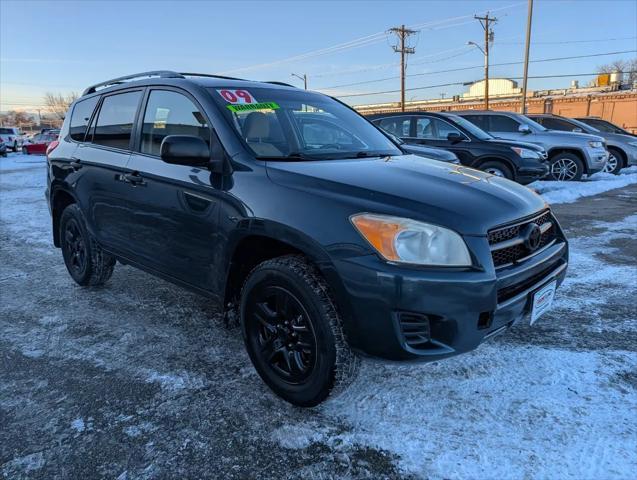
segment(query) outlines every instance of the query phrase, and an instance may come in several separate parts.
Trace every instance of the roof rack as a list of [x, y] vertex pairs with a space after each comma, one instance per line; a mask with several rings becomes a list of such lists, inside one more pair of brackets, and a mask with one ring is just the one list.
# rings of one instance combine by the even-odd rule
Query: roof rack
[[279, 81], [266, 81], [262, 83], [266, 83], [273, 84], [277, 85], [286, 86], [294, 88], [298, 88], [297, 87], [288, 83], [283, 82]]
[[213, 74], [197, 73], [187, 73], [181, 72], [180, 74], [185, 77], [187, 76], [196, 77], [221, 78], [219, 79], [235, 80], [246, 81], [245, 79], [227, 76]]
[[82, 96], [96, 92], [97, 89], [101, 87], [106, 87], [123, 83], [126, 81], [132, 80], [138, 78], [152, 77], [167, 78], [185, 78], [184, 75], [173, 71], [163, 70], [159, 71], [152, 71], [139, 73], [116, 78], [93, 85], [84, 90]]

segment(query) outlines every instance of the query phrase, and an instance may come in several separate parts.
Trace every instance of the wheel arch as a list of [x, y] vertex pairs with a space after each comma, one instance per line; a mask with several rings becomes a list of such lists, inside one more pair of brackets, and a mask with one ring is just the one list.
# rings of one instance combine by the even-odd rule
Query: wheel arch
[[337, 307], [343, 319], [345, 328], [351, 325], [352, 311], [346, 292], [345, 287], [338, 274], [330, 257], [323, 247], [310, 237], [303, 233], [284, 225], [251, 220], [252, 228], [239, 228], [229, 237], [225, 258], [225, 273], [222, 286], [224, 303], [224, 309], [230, 307], [238, 305], [238, 301], [242, 287], [247, 277], [254, 268], [263, 261], [289, 254], [299, 254], [308, 258], [311, 263], [315, 265], [328, 284], [330, 292], [337, 303]]
[[628, 157], [626, 152], [620, 147], [615, 145], [611, 145], [606, 147], [609, 151], [613, 151], [613, 150], [619, 153], [621, 157], [619, 160], [622, 162], [622, 168], [628, 167], [627, 162]]
[[488, 162], [498, 162], [502, 163], [510, 169], [515, 180], [517, 177], [517, 169], [514, 163], [509, 159], [505, 157], [491, 154], [477, 158], [472, 166], [474, 168], [481, 169], [484, 164]]
[[59, 235], [60, 220], [62, 213], [67, 206], [78, 202], [74, 195], [67, 190], [59, 187], [52, 191], [50, 200], [52, 221], [52, 230], [54, 247], [61, 247]]

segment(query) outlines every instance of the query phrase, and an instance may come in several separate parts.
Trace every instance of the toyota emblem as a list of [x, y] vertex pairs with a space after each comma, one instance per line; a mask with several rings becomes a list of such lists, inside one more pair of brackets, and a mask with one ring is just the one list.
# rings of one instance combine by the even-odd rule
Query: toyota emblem
[[532, 252], [538, 249], [540, 245], [542, 233], [540, 227], [535, 223], [530, 223], [525, 227], [523, 235], [524, 240], [524, 244], [528, 250]]

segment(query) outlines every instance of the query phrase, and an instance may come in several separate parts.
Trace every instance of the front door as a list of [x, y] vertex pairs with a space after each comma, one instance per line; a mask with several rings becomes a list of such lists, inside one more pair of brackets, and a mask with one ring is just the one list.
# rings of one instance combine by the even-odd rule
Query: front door
[[[455, 153], [462, 165], [470, 166], [473, 162], [473, 157], [470, 151], [470, 139], [461, 131], [449, 123], [436, 117], [420, 116], [415, 118], [415, 143], [443, 149]], [[463, 141], [450, 141], [448, 137], [450, 133], [457, 134]]]

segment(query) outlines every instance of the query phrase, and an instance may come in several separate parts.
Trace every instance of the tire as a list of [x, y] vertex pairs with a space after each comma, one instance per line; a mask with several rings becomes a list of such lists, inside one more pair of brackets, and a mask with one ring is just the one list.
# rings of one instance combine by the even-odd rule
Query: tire
[[241, 327], [246, 348], [253, 364], [263, 381], [278, 395], [292, 404], [303, 407], [316, 406], [329, 396], [345, 389], [356, 376], [360, 360], [351, 350], [345, 338], [340, 317], [325, 281], [315, 268], [303, 256], [289, 255], [265, 261], [252, 270], [244, 284], [241, 295], [240, 310]]
[[498, 161], [488, 161], [480, 165], [480, 170], [487, 172], [499, 177], [506, 178], [510, 180], [514, 180], [513, 172], [509, 166], [502, 162]]
[[27, 149], [26, 147], [22, 147], [22, 152], [24, 155], [28, 155], [29, 154]]
[[88, 233], [82, 212], [76, 204], [71, 204], [65, 208], [60, 219], [60, 243], [65, 264], [70, 275], [76, 283], [82, 286], [95, 286], [104, 284], [112, 275], [115, 264], [115, 258], [105, 253]]
[[614, 148], [608, 148], [610, 155], [607, 164], [603, 171], [611, 174], [618, 175], [621, 169], [625, 167], [625, 158], [622, 152]]
[[550, 169], [548, 176], [549, 179], [557, 181], [580, 181], [584, 172], [584, 167], [582, 161], [577, 155], [570, 153], [559, 153], [551, 158]]
[[18, 147], [17, 142], [14, 142], [13, 151], [15, 153], [19, 152], [18, 151]]

